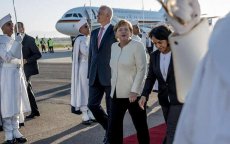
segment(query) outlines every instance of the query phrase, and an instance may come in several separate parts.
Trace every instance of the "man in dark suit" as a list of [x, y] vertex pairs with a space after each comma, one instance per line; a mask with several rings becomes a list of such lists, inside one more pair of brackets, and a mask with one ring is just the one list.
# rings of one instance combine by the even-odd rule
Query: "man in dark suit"
[[[108, 118], [110, 114], [110, 100], [111, 82], [110, 84], [111, 76], [111, 71], [109, 63], [110, 63], [111, 49], [111, 45], [116, 41], [113, 29], [113, 27], [110, 23], [113, 13], [112, 9], [110, 7], [106, 6], [101, 6], [98, 13], [97, 20], [101, 25], [101, 27], [92, 31], [91, 36], [89, 51], [89, 63], [88, 67], [89, 89], [89, 93], [88, 106], [91, 111], [98, 122], [99, 123], [101, 124], [103, 128], [107, 131], [108, 127]], [[106, 103], [107, 115], [101, 106], [101, 101], [103, 97], [103, 96], [105, 92], [106, 98]], [[105, 142], [106, 140], [106, 135], [104, 141]]]
[[143, 108], [146, 102], [146, 100], [151, 92], [154, 84], [157, 79], [158, 81], [158, 99], [162, 109], [167, 128], [166, 136], [163, 143], [166, 144], [172, 144], [173, 142], [175, 132], [179, 116], [182, 108], [182, 104], [177, 100], [176, 86], [174, 72], [172, 57], [171, 49], [169, 45], [168, 38], [168, 37], [171, 33], [171, 31], [168, 27], [164, 26], [159, 26], [151, 30], [149, 35], [152, 40], [153, 44], [159, 49], [154, 52], [150, 54], [150, 61], [148, 75], [146, 79], [144, 89], [143, 88], [142, 96], [139, 102], [140, 107]]
[[30, 78], [31, 78], [32, 75], [35, 75], [39, 73], [38, 68], [37, 60], [40, 58], [41, 58], [41, 54], [37, 46], [36, 47], [35, 39], [25, 33], [24, 25], [22, 22], [18, 22], [18, 31], [20, 35], [21, 35], [23, 39], [22, 44], [22, 50], [24, 66], [24, 72], [28, 83], [27, 90], [31, 108], [31, 114], [25, 117], [28, 118], [33, 118], [36, 116], [40, 116], [40, 114], [36, 103], [35, 98], [32, 87]]

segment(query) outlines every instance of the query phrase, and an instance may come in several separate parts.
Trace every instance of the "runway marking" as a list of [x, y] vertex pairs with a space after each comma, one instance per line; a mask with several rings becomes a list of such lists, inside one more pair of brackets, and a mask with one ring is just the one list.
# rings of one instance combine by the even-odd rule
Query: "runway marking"
[[155, 106], [157, 107], [154, 107], [151, 111], [147, 113], [147, 116], [149, 116], [154, 113], [161, 109], [161, 107], [159, 106]]
[[94, 128], [100, 124], [98, 124], [84, 128], [80, 130], [67, 135], [65, 135], [65, 136], [58, 139], [51, 143], [51, 144], [55, 144], [63, 142], [71, 138], [72, 137], [77, 136], [75, 135], [82, 133], [80, 132], [84, 132]]

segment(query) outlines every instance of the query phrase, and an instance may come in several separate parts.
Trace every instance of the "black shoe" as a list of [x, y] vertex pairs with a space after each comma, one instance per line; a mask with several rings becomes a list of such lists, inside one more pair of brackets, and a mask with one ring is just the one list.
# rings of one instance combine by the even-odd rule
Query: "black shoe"
[[36, 113], [31, 113], [30, 115], [26, 116], [26, 119], [31, 119], [35, 117], [36, 115], [37, 117], [41, 115], [40, 114], [39, 112]]
[[89, 120], [85, 121], [82, 121], [82, 124], [85, 125], [91, 125], [92, 122]]
[[75, 110], [75, 107], [71, 106], [71, 112], [78, 115], [82, 114], [83, 113], [79, 110]]
[[14, 139], [12, 140], [7, 140], [2, 143], [3, 144], [14, 144], [15, 143]]
[[15, 138], [16, 143], [26, 143], [27, 141], [27, 139], [23, 136], [19, 138]]

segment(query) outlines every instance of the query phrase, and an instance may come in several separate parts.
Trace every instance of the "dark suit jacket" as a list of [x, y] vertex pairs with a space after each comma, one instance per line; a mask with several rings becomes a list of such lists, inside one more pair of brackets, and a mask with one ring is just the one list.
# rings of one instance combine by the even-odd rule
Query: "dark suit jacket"
[[[168, 74], [166, 80], [166, 82], [164, 79], [160, 69], [160, 51], [158, 50], [150, 54], [150, 62], [148, 74], [142, 94], [142, 96], [146, 96], [148, 99], [148, 97], [151, 92], [156, 79], [158, 80], [158, 97], [160, 105], [165, 106], [169, 105], [170, 104], [175, 105], [182, 104], [178, 101], [177, 97], [176, 90], [175, 78], [174, 73], [173, 62], [172, 55], [171, 58], [168, 70]], [[168, 97], [169, 96], [170, 101], [169, 103]]]
[[23, 39], [22, 44], [23, 48], [22, 46], [23, 59], [26, 59], [27, 61], [27, 62], [24, 66], [24, 71], [27, 78], [31, 76], [31, 75], [35, 75], [39, 73], [38, 69], [38, 65], [37, 61], [40, 57], [41, 59], [41, 54], [38, 48], [35, 43], [35, 39], [34, 38], [30, 36], [25, 34], [24, 38]]
[[91, 33], [91, 37], [89, 49], [89, 57], [88, 72], [89, 84], [91, 87], [94, 83], [97, 75], [101, 85], [106, 86], [111, 86], [110, 79], [111, 81], [111, 70], [110, 65], [111, 49], [111, 45], [116, 41], [112, 25], [110, 25], [107, 29], [101, 41], [99, 48], [98, 47], [98, 35], [100, 28], [96, 29]]

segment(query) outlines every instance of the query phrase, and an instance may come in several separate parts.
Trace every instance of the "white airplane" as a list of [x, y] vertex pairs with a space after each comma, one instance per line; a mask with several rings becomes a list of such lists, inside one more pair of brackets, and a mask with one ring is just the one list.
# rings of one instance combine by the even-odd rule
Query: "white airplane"
[[[56, 24], [56, 27], [57, 31], [63, 34], [71, 36], [75, 36], [78, 34], [74, 26], [80, 19], [84, 17], [88, 19], [88, 21], [91, 25], [92, 29], [94, 29], [100, 26], [100, 25], [101, 24], [97, 23], [97, 19], [98, 11], [99, 7], [91, 7], [86, 6], [82, 7], [79, 7], [68, 10]], [[138, 10], [127, 9], [113, 8], [113, 17], [111, 23], [115, 25], [120, 19], [125, 19], [131, 21], [137, 20], [139, 21], [140, 27], [151, 27], [157, 23], [160, 22], [165, 21], [164, 12], [163, 8], [158, 11], [154, 11]]]

